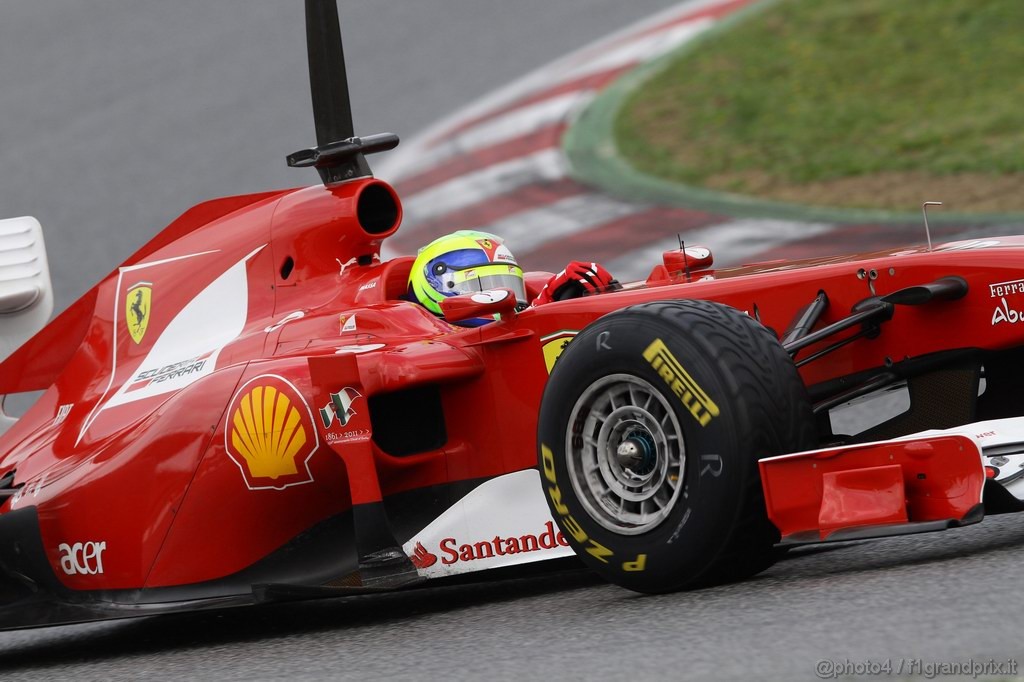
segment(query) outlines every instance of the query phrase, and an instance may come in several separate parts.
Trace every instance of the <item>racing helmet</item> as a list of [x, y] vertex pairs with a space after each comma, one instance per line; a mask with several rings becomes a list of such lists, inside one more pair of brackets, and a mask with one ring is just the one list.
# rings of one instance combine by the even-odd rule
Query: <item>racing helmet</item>
[[527, 303], [523, 273], [516, 260], [501, 238], [481, 231], [461, 230], [437, 239], [421, 249], [416, 257], [410, 274], [409, 287], [411, 295], [426, 308], [441, 317], [440, 302], [447, 297], [500, 288], [511, 289], [520, 305], [525, 307]]

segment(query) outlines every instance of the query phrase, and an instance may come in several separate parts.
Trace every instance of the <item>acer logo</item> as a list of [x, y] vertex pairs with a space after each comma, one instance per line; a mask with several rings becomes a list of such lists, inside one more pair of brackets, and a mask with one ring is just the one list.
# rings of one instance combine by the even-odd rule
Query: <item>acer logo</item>
[[103, 553], [106, 548], [106, 542], [82, 542], [71, 545], [64, 543], [60, 544], [58, 548], [61, 554], [60, 563], [62, 569], [66, 575], [92, 575], [103, 574]]

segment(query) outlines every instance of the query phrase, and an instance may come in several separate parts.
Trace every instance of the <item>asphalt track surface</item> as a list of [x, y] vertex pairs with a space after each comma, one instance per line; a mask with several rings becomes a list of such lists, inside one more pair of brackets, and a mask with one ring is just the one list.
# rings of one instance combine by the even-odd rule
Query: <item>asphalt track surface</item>
[[[814, 679], [819, 660], [904, 666], [955, 661], [1024, 658], [1020, 627], [1024, 598], [1017, 585], [1024, 556], [1024, 522], [1013, 516], [986, 519], [980, 526], [940, 534], [799, 550], [753, 581], [688, 593], [645, 598], [602, 583], [584, 571], [491, 584], [438, 588], [391, 595], [0, 634], [0, 675], [5, 680], [72, 679], [477, 679]], [[312, 173], [286, 169], [284, 155], [312, 143], [300, 3], [276, 0], [62, 1], [6, 0], [0, 4], [0, 216], [37, 215], [45, 227], [59, 310], [187, 207], [205, 198], [315, 182]], [[343, 14], [357, 131], [414, 133], [452, 110], [592, 39], [672, 4], [671, 0], [415, 0], [345, 0]]]
[[[297, 0], [145, 0], [3, 0], [0, 4], [0, 217], [35, 215], [44, 226], [59, 312], [188, 207], [206, 199], [316, 183], [314, 171], [288, 169], [285, 155], [315, 144], [308, 83], [302, 3]], [[672, 0], [514, 0], [342, 0], [341, 14], [357, 135], [389, 131], [407, 138], [445, 115], [573, 49], [676, 3]]]

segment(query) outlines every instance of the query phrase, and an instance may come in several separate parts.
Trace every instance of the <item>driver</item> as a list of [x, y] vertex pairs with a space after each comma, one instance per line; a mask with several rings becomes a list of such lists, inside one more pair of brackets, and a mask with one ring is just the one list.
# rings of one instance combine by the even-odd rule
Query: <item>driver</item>
[[[409, 280], [410, 297], [438, 316], [444, 317], [439, 303], [447, 297], [500, 288], [510, 289], [516, 297], [521, 311], [529, 305], [522, 270], [501, 237], [481, 231], [463, 230], [436, 239], [420, 250], [413, 264]], [[562, 271], [550, 279], [533, 302], [534, 306], [602, 292], [619, 286], [607, 270], [598, 264], [573, 261]], [[491, 322], [493, 318], [478, 318], [459, 322], [465, 326], [478, 326]]]

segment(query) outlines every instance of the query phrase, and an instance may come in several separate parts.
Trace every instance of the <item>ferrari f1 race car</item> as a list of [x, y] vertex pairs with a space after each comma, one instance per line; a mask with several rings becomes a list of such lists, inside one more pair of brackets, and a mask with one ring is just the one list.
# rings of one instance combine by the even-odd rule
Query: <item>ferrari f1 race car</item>
[[[396, 146], [395, 135], [354, 136], [335, 0], [306, 0], [307, 34], [318, 146], [287, 157], [291, 166], [316, 168], [324, 182], [314, 187], [213, 200], [190, 209], [47, 325], [53, 301], [39, 223], [28, 217], [0, 222], [0, 305], [4, 315], [0, 393], [44, 392], [20, 420], [5, 416], [0, 441], [0, 628], [15, 628], [398, 589], [469, 573], [576, 556], [608, 580], [639, 592], [663, 592], [751, 576], [770, 565], [780, 546], [933, 531], [975, 523], [988, 514], [1021, 510], [1024, 496], [1024, 421], [1019, 412], [1024, 373], [1024, 237], [979, 240], [859, 256], [714, 269], [710, 251], [692, 247], [667, 251], [648, 278], [617, 290], [523, 309], [507, 288], [445, 298], [442, 319], [406, 297], [412, 258], [380, 259], [381, 244], [399, 228], [403, 212], [394, 188], [372, 176], [365, 156]], [[527, 296], [535, 298], [549, 273], [526, 273]], [[475, 328], [457, 322], [491, 316], [501, 319]]]

